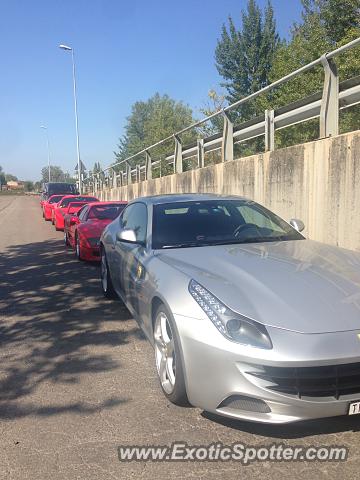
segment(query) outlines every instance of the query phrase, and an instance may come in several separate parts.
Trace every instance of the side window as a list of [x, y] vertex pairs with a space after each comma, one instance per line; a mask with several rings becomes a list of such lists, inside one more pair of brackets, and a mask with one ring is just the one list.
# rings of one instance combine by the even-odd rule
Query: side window
[[120, 218], [120, 224], [121, 228], [134, 230], [137, 240], [144, 242], [146, 241], [147, 225], [147, 208], [145, 204], [141, 203], [135, 203], [130, 205], [124, 210], [122, 215]]
[[88, 210], [88, 206], [85, 206], [79, 211], [78, 216], [80, 220], [80, 221], [84, 221], [85, 218], [87, 214]]
[[250, 223], [262, 228], [268, 228], [273, 230], [277, 230], [278, 226], [274, 223], [266, 216], [264, 212], [261, 212], [256, 209], [256, 207], [246, 206], [248, 205], [242, 205], [241, 207], [237, 207], [238, 211], [240, 212], [244, 219], [246, 223]]

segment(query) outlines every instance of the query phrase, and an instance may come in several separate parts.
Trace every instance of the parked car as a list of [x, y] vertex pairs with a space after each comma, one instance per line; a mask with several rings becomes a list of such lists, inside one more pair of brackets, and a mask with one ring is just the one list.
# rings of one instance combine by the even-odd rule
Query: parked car
[[54, 205], [52, 213], [52, 222], [56, 230], [64, 230], [64, 218], [68, 205], [73, 202], [82, 202], [86, 203], [98, 201], [98, 199], [92, 196], [84, 195], [67, 195], [62, 198], [58, 203]]
[[43, 214], [43, 218], [47, 221], [52, 220], [52, 211], [54, 207], [54, 205], [60, 201], [64, 196], [65, 195], [52, 195], [52, 196], [47, 199], [48, 200], [43, 200], [42, 204]]
[[68, 215], [65, 217], [64, 232], [64, 238], [65, 244], [71, 246], [75, 251], [76, 256], [79, 260], [96, 261], [100, 261], [100, 256], [99, 243], [102, 232], [107, 225], [120, 215], [120, 214], [128, 202], [99, 202], [89, 203], [78, 212], [78, 214], [72, 216]]
[[70, 202], [64, 211], [64, 241], [66, 246], [68, 245], [67, 238], [67, 229], [69, 225], [71, 225], [74, 220], [78, 218], [77, 216], [81, 210], [84, 206], [88, 205], [88, 203], [84, 202]]
[[101, 286], [105, 296], [119, 295], [142, 328], [155, 349], [155, 362], [162, 390], [169, 400], [180, 405], [186, 403], [226, 416], [268, 423], [284, 423], [300, 420], [360, 413], [360, 254], [306, 239], [300, 232], [305, 226], [298, 220], [287, 222], [257, 203], [238, 197], [193, 194], [142, 198], [129, 203], [120, 217], [105, 228], [100, 241], [101, 255]]
[[46, 200], [51, 196], [56, 194], [71, 195], [78, 195], [79, 193], [76, 185], [68, 183], [62, 182], [49, 182], [44, 184], [44, 189], [42, 193], [42, 197], [45, 201]]

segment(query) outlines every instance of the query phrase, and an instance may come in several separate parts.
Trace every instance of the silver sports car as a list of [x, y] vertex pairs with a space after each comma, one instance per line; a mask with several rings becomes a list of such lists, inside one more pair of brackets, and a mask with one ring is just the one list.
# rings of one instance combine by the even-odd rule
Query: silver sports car
[[119, 295], [154, 346], [156, 367], [163, 392], [170, 401], [180, 405], [187, 403], [218, 414], [260, 422], [281, 423], [307, 419], [360, 413], [360, 254], [305, 239], [300, 232], [305, 227], [300, 220], [291, 220], [289, 224], [259, 204], [240, 197], [202, 194], [142, 197], [128, 204], [121, 216], [106, 228], [101, 238], [101, 282], [104, 295], [108, 297]]

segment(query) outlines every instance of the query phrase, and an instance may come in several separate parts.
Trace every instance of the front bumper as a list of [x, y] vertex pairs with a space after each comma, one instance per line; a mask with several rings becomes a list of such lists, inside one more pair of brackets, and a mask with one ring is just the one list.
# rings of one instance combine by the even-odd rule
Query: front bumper
[[52, 218], [52, 209], [49, 207], [44, 207], [44, 216], [45, 220], [51, 220]]
[[[272, 383], [251, 374], [260, 371], [264, 367], [317, 367], [331, 365], [339, 365], [360, 362], [360, 343], [356, 331], [307, 335], [274, 328], [268, 328], [274, 347], [269, 351], [237, 344], [226, 339], [208, 319], [201, 320], [174, 314], [174, 318], [180, 339], [188, 398], [191, 404], [204, 410], [230, 417], [266, 423], [287, 423], [296, 421], [344, 415], [348, 414], [349, 403], [360, 400], [360, 386], [359, 393], [342, 395], [337, 399], [333, 396], [312, 397], [281, 393], [270, 390]], [[227, 402], [229, 398], [240, 398], [240, 402]]]
[[55, 214], [55, 225], [57, 229], [62, 230], [64, 229], [64, 218], [62, 214], [57, 212]]
[[83, 260], [89, 261], [98, 262], [101, 260], [100, 253], [100, 248], [98, 247], [90, 247], [86, 245], [82, 244], [81, 245], [81, 256]]

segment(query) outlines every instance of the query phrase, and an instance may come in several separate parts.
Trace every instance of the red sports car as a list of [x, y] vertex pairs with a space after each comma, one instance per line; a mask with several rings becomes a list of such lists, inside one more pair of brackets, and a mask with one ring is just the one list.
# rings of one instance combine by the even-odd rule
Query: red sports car
[[54, 206], [52, 214], [52, 222], [55, 226], [55, 230], [64, 230], [64, 218], [68, 205], [73, 202], [83, 202], [85, 203], [96, 202], [99, 200], [93, 196], [83, 195], [66, 195], [56, 204]]
[[99, 202], [90, 203], [82, 208], [77, 215], [72, 217], [68, 216], [66, 220], [64, 231], [64, 235], [65, 243], [73, 248], [77, 257], [79, 260], [96, 261], [100, 260], [99, 242], [101, 234], [105, 227], [117, 217], [126, 206], [127, 202], [119, 201]]
[[44, 200], [42, 204], [43, 213], [43, 217], [46, 221], [51, 220], [52, 220], [52, 211], [54, 207], [54, 205], [60, 201], [64, 196], [65, 195], [52, 195], [48, 200]]
[[71, 202], [65, 210], [64, 215], [64, 235], [65, 243], [67, 244], [66, 240], [67, 236], [66, 229], [68, 225], [70, 225], [71, 220], [75, 217], [76, 219], [78, 213], [81, 209], [83, 207], [88, 204], [86, 203], [88, 202]]

